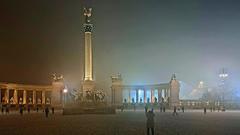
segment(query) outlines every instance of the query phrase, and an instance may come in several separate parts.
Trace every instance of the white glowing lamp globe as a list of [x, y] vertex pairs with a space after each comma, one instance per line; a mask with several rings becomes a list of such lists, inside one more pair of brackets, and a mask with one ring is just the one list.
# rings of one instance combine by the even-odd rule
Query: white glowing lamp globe
[[63, 92], [66, 93], [68, 92], [68, 89], [64, 88]]

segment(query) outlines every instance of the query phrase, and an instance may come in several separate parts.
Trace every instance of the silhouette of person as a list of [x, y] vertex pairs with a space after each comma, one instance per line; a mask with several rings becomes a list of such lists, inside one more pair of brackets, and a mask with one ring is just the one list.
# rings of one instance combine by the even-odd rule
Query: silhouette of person
[[29, 105], [27, 109], [28, 113], [30, 113], [30, 107]]
[[160, 110], [161, 113], [163, 109], [161, 104], [159, 108]]
[[146, 124], [147, 128], [147, 135], [150, 135], [150, 131], [151, 129], [151, 134], [154, 135], [154, 119], [155, 115], [153, 111], [153, 109], [151, 109], [151, 110], [145, 113], [147, 118], [147, 126]]
[[204, 107], [204, 114], [206, 114], [206, 107]]
[[182, 111], [184, 114], [185, 109], [184, 111], [184, 106], [182, 106]]
[[148, 106], [146, 104], [145, 108], [145, 112], [146, 114], [148, 110]]
[[20, 106], [20, 115], [23, 115], [23, 108], [24, 107]]
[[52, 114], [54, 114], [54, 107], [52, 107]]
[[124, 105], [122, 105], [121, 107], [121, 111], [122, 113], [124, 109]]
[[4, 112], [4, 107], [2, 105], [1, 111], [3, 115]]
[[173, 116], [178, 115], [177, 112], [177, 107], [175, 106], [174, 105]]
[[10, 107], [6, 106], [6, 114], [9, 114], [9, 108]]
[[163, 112], [165, 112], [166, 108], [165, 110], [165, 106], [163, 106]]
[[36, 109], [37, 113], [39, 110], [38, 106]]
[[47, 106], [45, 109], [45, 116], [48, 117], [49, 112], [49, 108]]

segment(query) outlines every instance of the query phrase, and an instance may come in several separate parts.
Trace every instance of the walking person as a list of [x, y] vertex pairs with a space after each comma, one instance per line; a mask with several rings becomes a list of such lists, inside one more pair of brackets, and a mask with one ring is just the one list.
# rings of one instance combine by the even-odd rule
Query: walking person
[[163, 108], [162, 109], [162, 105], [160, 105], [160, 112], [162, 112]]
[[173, 116], [177, 115], [175, 116], [179, 115], [177, 113], [177, 107], [175, 106], [174, 105]]
[[2, 104], [1, 105], [1, 109], [2, 115], [4, 112], [4, 108]]
[[147, 128], [147, 135], [150, 135], [150, 129], [151, 131], [151, 135], [154, 135], [154, 119], [155, 115], [153, 111], [153, 109], [149, 110], [151, 111], [145, 112], [147, 119], [147, 126], [146, 124]]
[[145, 109], [145, 113], [149, 112], [148, 111], [148, 106], [146, 104]]
[[122, 105], [121, 107], [121, 111], [122, 113], [124, 109], [124, 105]]
[[49, 108], [47, 106], [45, 109], [45, 116], [48, 117], [49, 112]]
[[30, 113], [30, 107], [29, 105], [27, 109], [28, 113]]
[[52, 107], [52, 114], [54, 114], [54, 107]]
[[7, 104], [6, 109], [6, 114], [9, 114], [9, 106]]
[[184, 111], [184, 106], [182, 106], [182, 111], [184, 114], [185, 109]]
[[204, 107], [204, 115], [206, 115], [206, 111], [207, 111], [206, 107]]
[[20, 105], [20, 109], [19, 112], [20, 110], [20, 115], [23, 115], [23, 109], [22, 105]]

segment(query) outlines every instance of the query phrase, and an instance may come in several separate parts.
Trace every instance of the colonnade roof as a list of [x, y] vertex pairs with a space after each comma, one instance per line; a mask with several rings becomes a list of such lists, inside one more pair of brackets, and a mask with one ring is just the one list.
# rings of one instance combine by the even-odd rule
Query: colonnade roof
[[169, 87], [169, 83], [163, 83], [159, 84], [155, 84], [141, 85], [122, 85], [122, 87], [128, 89], [126, 88], [140, 89], [144, 89], [155, 88], [164, 89], [168, 89]]
[[25, 90], [52, 90], [52, 85], [34, 85], [24, 84], [10, 83], [0, 82], [0, 88], [9, 89]]

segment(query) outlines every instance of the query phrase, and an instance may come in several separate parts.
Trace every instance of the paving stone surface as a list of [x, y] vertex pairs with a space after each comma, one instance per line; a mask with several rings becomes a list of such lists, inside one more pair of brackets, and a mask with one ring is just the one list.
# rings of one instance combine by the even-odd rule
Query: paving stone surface
[[[58, 112], [46, 118], [42, 112], [36, 113], [25, 114], [21, 116], [16, 112], [8, 115], [4, 114], [5, 115], [0, 114], [0, 135], [146, 135], [146, 119], [144, 111], [126, 111], [124, 112], [119, 112], [115, 115], [71, 115], [65, 116], [61, 115], [61, 112]], [[200, 111], [190, 111], [185, 113], [181, 113], [177, 116], [172, 116], [171, 112], [162, 113], [158, 112], [155, 112], [156, 115], [155, 120], [155, 125], [156, 135], [240, 135], [240, 112], [215, 112], [211, 113], [209, 112], [205, 115]]]

